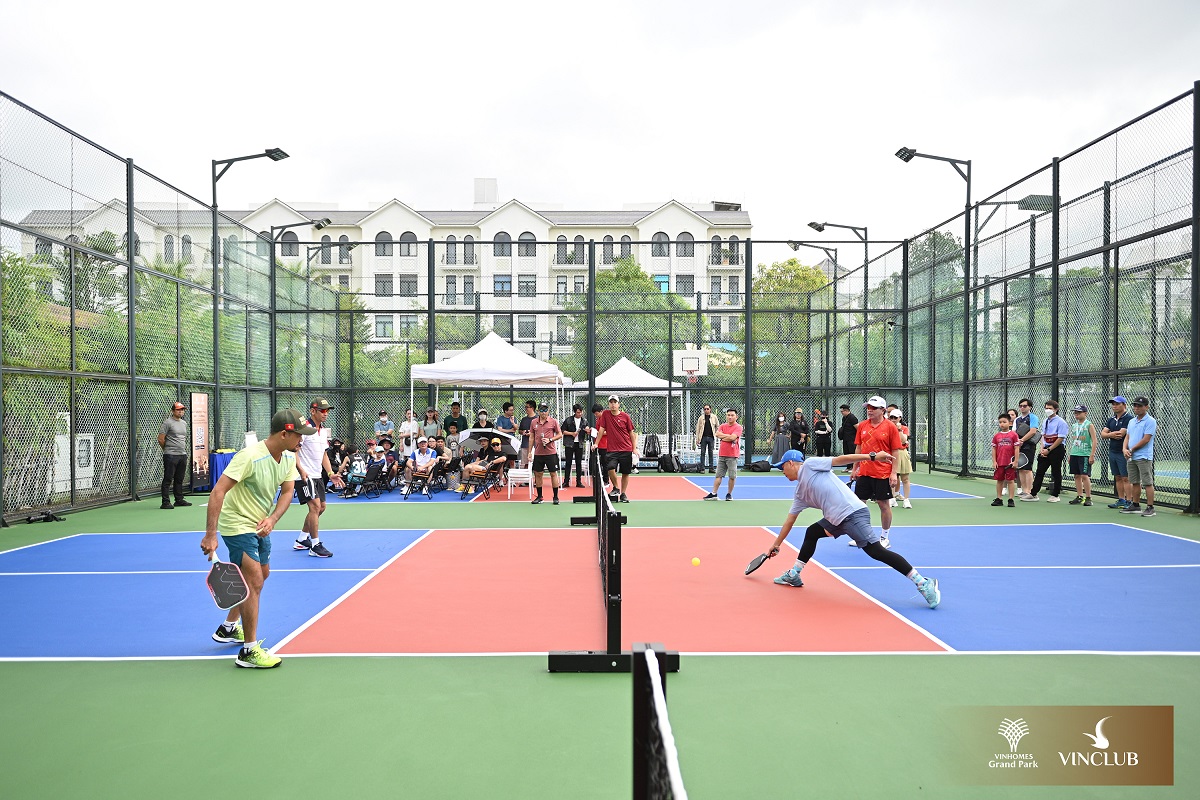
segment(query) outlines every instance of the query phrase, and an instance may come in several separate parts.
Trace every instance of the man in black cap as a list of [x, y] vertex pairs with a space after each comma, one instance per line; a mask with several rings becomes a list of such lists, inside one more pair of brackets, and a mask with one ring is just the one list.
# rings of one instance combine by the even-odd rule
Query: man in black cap
[[216, 554], [218, 530], [228, 549], [230, 562], [239, 566], [249, 590], [248, 599], [228, 612], [226, 620], [213, 635], [215, 642], [243, 644], [235, 660], [236, 666], [248, 668], [271, 668], [280, 665], [280, 658], [263, 649], [256, 637], [261, 592], [270, 571], [271, 533], [291, 502], [295, 482], [300, 479], [295, 455], [304, 436], [314, 434], [317, 429], [307, 426], [298, 410], [285, 409], [275, 413], [271, 419], [271, 434], [267, 439], [248, 446], [235, 455], [210, 493], [206, 519], [206, 530], [199, 547], [210, 557]]
[[307, 551], [310, 556], [325, 558], [331, 557], [332, 553], [319, 538], [319, 519], [326, 507], [324, 476], [331, 476], [336, 488], [342, 488], [342, 478], [335, 473], [328, 456], [329, 439], [332, 430], [325, 425], [332, 406], [324, 397], [318, 397], [310, 404], [310, 416], [304, 420], [305, 425], [313, 429], [313, 433], [304, 436], [297, 454], [298, 469], [303, 482], [297, 494], [299, 502], [307, 506], [308, 511], [301, 529], [301, 537], [296, 539], [293, 549], [299, 551]]
[[532, 503], [539, 504], [543, 501], [542, 483], [544, 470], [550, 470], [553, 495], [553, 504], [558, 506], [560, 485], [559, 470], [559, 457], [557, 451], [557, 442], [563, 438], [563, 433], [557, 420], [549, 416], [549, 406], [543, 402], [537, 409], [538, 413], [531, 423], [528, 431], [529, 445], [533, 455], [532, 465], [536, 496]]
[[[164, 476], [161, 486], [162, 510], [193, 505], [185, 499], [183, 486], [190, 455], [190, 443], [188, 439], [188, 425], [183, 419], [187, 408], [179, 401], [172, 404], [171, 414], [163, 421], [158, 438], [158, 442], [163, 451]], [[173, 487], [175, 503], [171, 503], [170, 492]]]

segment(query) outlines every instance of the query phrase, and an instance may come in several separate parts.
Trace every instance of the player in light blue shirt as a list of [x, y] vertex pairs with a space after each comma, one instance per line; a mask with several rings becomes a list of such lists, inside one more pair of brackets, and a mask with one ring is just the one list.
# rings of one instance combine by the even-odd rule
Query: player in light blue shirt
[[873, 530], [868, 508], [831, 469], [867, 460], [891, 463], [895, 458], [888, 452], [874, 452], [805, 460], [803, 453], [797, 450], [788, 450], [773, 466], [782, 470], [789, 480], [797, 483], [792, 506], [778, 536], [767, 553], [772, 556], [776, 555], [792, 528], [800, 512], [809, 508], [819, 509], [824, 517], [808, 527], [795, 564], [786, 572], [773, 581], [777, 584], [797, 587], [804, 586], [799, 574], [815, 552], [817, 542], [824, 538], [846, 534], [870, 557], [893, 568], [913, 581], [932, 609], [939, 605], [941, 594], [936, 579], [922, 577], [902, 555], [882, 546], [879, 535]]

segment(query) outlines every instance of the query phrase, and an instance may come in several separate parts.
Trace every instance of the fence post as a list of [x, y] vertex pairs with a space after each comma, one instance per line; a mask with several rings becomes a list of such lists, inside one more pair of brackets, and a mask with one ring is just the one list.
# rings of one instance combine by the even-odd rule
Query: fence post
[[1189, 464], [1190, 468], [1189, 497], [1185, 512], [1191, 514], [1200, 514], [1200, 426], [1194, 423], [1200, 419], [1200, 363], [1197, 358], [1196, 349], [1200, 340], [1200, 275], [1197, 270], [1200, 263], [1200, 177], [1196, 170], [1196, 154], [1200, 144], [1200, 80], [1194, 83], [1192, 95], [1193, 118], [1192, 168], [1193, 182], [1192, 190], [1191, 263], [1191, 340], [1192, 355], [1190, 369], [1190, 381], [1191, 411]]
[[755, 413], [752, 408], [755, 352], [752, 328], [752, 293], [753, 269], [752, 240], [748, 237], [745, 241], [744, 262], [745, 267], [743, 284], [745, 288], [744, 301], [744, 313], [745, 325], [744, 336], [745, 354], [744, 373], [745, 377], [744, 424], [744, 436], [747, 452], [742, 454], [744, 462], [747, 466], [752, 462], [754, 445], [756, 441], [755, 430]]
[[[587, 413], [592, 414], [591, 409], [596, 402], [596, 301], [597, 297], [596, 288], [596, 278], [597, 274], [595, 254], [595, 239], [589, 239], [588, 246], [587, 322], [588, 331], [585, 364], [589, 386], [588, 390]], [[597, 476], [594, 480], [603, 480], [602, 476]]]
[[1059, 266], [1061, 229], [1060, 210], [1060, 157], [1054, 157], [1052, 164], [1052, 195], [1054, 199], [1052, 212], [1051, 255], [1051, 351], [1050, 356], [1051, 396], [1059, 402], [1060, 384], [1059, 376], [1060, 366], [1059, 300], [1060, 294]]
[[[134, 221], [134, 163], [132, 158], [126, 158], [127, 252], [128, 265], [127, 278], [127, 329], [128, 341], [129, 389], [127, 450], [133, 457], [129, 459], [129, 492], [131, 500], [138, 500], [138, 469], [142, 455], [138, 453], [136, 430], [137, 364], [136, 359], [135, 316], [134, 310], [136, 290], [134, 255], [136, 251]], [[73, 439], [70, 444], [72, 472], [75, 464], [75, 443]], [[74, 475], [72, 475], [72, 492], [74, 492]], [[71, 368], [76, 368], [73, 362]]]
[[962, 418], [961, 465], [959, 477], [970, 477], [970, 393], [971, 341], [973, 330], [973, 320], [972, 307], [973, 303], [974, 263], [971, 257], [972, 238], [971, 231], [971, 166], [968, 160], [966, 177], [967, 187], [967, 200], [964, 212], [963, 263], [964, 291], [962, 309], [963, 316], [962, 397]]
[[[427, 363], [436, 363], [435, 351], [436, 341], [435, 318], [436, 283], [435, 266], [435, 246], [434, 241], [431, 237], [427, 242]], [[427, 407], [434, 407], [436, 389], [434, 384], [428, 384], [427, 389]], [[411, 362], [408, 362], [408, 368], [411, 382]]]

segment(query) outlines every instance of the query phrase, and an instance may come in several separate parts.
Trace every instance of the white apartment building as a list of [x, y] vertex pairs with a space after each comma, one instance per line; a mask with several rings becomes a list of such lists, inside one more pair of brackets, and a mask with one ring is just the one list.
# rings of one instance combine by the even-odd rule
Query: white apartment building
[[[595, 211], [538, 210], [518, 200], [467, 211], [419, 211], [394, 198], [369, 210], [349, 211], [323, 204], [292, 204], [276, 199], [249, 211], [221, 211], [261, 236], [261, 241], [245, 242], [245, 235], [223, 230], [225, 255], [266, 260], [270, 229], [312, 220], [331, 220], [323, 229], [302, 225], [285, 230], [275, 248], [277, 261], [328, 285], [359, 294], [372, 315], [372, 328], [379, 343], [402, 337], [405, 329], [418, 324], [429, 294], [428, 242], [434, 241], [435, 308], [442, 313], [472, 312], [481, 294], [480, 309], [494, 316], [493, 329], [518, 341], [546, 344], [529, 350], [543, 357], [568, 339], [567, 316], [533, 312], [553, 312], [586, 290], [588, 241], [595, 240], [598, 271], [610, 266], [617, 258], [632, 255], [661, 289], [689, 297], [703, 292], [706, 311], [741, 303], [745, 273], [745, 241], [751, 233], [749, 214], [733, 203], [686, 204], [673, 200], [647, 210]], [[211, 212], [139, 202], [135, 214], [135, 256], [140, 260], [210, 264]], [[30, 212], [21, 224], [59, 239], [78, 241], [101, 230], [125, 231], [125, 203], [116, 200], [88, 210]], [[29, 253], [50, 252], [50, 241], [27, 235]], [[718, 338], [729, 322], [710, 313], [709, 323]]]

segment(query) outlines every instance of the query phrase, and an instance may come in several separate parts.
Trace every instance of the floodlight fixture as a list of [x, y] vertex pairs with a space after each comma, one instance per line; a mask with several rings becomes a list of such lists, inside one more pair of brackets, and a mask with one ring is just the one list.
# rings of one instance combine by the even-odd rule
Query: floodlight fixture
[[279, 161], [287, 158], [290, 156], [286, 152], [278, 148], [269, 148], [265, 150], [264, 154], [273, 161]]
[[906, 147], [901, 147], [895, 154], [896, 157], [905, 162], [911, 161], [917, 154], [916, 150]]
[[1018, 209], [1024, 211], [1052, 211], [1055, 204], [1055, 198], [1051, 195], [1044, 195], [1032, 194], [1024, 197], [1017, 201]]
[[322, 219], [314, 221], [314, 228], [318, 230], [322, 229], [332, 224], [331, 220], [328, 218], [322, 218]]
[[823, 232], [825, 228], [825, 223], [809, 222], [807, 226], [818, 232]]

